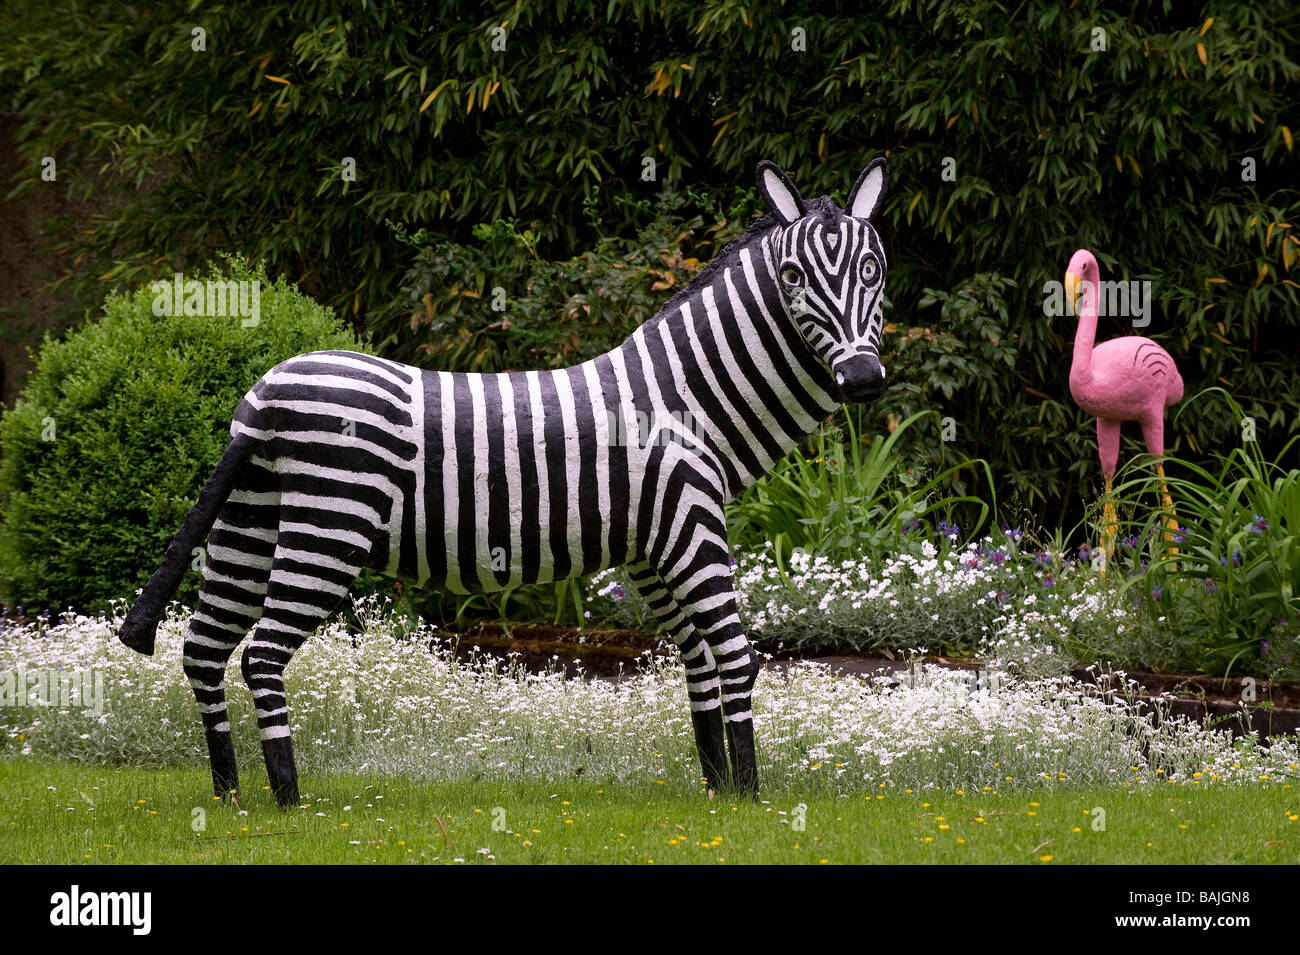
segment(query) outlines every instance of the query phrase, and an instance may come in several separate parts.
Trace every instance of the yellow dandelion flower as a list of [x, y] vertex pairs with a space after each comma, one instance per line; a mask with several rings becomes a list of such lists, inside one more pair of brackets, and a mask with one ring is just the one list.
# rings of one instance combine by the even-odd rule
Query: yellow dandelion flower
[[947, 830], [951, 827], [947, 824], [941, 824], [938, 828], [941, 830]]
[[1049, 855], [1040, 856], [1040, 861], [1045, 862], [1051, 862], [1055, 856]]

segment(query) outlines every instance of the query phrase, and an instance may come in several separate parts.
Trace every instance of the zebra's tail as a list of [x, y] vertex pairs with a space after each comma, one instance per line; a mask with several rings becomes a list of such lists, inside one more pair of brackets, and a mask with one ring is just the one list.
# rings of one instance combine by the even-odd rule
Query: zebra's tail
[[189, 512], [182, 526], [165, 553], [160, 567], [156, 570], [127, 614], [118, 634], [120, 640], [127, 646], [146, 655], [153, 655], [157, 627], [163, 615], [166, 605], [175, 593], [190, 564], [193, 549], [201, 545], [214, 524], [218, 512], [229, 496], [242, 467], [251, 455], [258, 443], [256, 439], [247, 433], [241, 433], [232, 438], [215, 470], [206, 483], [195, 506]]

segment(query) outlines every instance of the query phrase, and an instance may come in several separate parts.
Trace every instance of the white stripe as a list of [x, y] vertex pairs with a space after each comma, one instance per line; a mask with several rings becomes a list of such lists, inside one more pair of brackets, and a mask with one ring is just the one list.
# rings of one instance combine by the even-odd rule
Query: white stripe
[[611, 512], [610, 489], [610, 423], [601, 385], [595, 362], [589, 360], [582, 365], [590, 404], [593, 414], [596, 445], [596, 464], [595, 473], [597, 485], [596, 502], [600, 519], [600, 568], [610, 567], [609, 529]]
[[[456, 413], [454, 389], [455, 376], [448, 372], [438, 372], [441, 404], [441, 417], [443, 448], [442, 461], [442, 480], [444, 504], [444, 519], [442, 528], [429, 528], [430, 535], [443, 534], [441, 545], [446, 556], [446, 582], [433, 582], [444, 585], [453, 593], [466, 593], [459, 571], [458, 554], [459, 504], [458, 499], [458, 469], [467, 465], [458, 460], [455, 433]], [[436, 539], [432, 546], [440, 546]]]
[[504, 442], [504, 468], [508, 513], [509, 575], [506, 587], [515, 587], [521, 585], [523, 577], [521, 532], [523, 519], [521, 490], [520, 437], [517, 432], [518, 423], [515, 414], [513, 381], [509, 374], [500, 374], [495, 377], [500, 393]]
[[539, 531], [539, 551], [538, 582], [545, 582], [553, 576], [554, 562], [549, 539], [550, 516], [548, 464], [545, 453], [545, 409], [543, 405], [540, 384], [541, 372], [526, 372], [533, 433], [533, 449], [539, 494], [538, 509]]

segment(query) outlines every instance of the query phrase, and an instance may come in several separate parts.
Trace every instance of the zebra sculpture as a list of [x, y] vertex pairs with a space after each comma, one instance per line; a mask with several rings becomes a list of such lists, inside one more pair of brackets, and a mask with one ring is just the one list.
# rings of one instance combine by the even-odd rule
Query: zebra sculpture
[[127, 647], [152, 655], [157, 625], [196, 548], [210, 532], [198, 604], [185, 636], [183, 664], [204, 724], [216, 795], [237, 790], [238, 778], [224, 689], [225, 668], [235, 647], [252, 631], [240, 665], [253, 695], [270, 785], [282, 807], [297, 803], [298, 791], [283, 674], [295, 650], [326, 620], [364, 567], [462, 595], [560, 579], [621, 565], [681, 652], [703, 776], [710, 788], [727, 781], [751, 792], [758, 784], [750, 700], [760, 664], [742, 629], [729, 563], [724, 507], [813, 431], [842, 401], [867, 402], [884, 389], [885, 373], [878, 355], [886, 258], [872, 221], [880, 210], [888, 176], [883, 158], [866, 166], [842, 210], [826, 196], [805, 202], [789, 179], [770, 161], [758, 165], [757, 183], [771, 209], [619, 347], [579, 366], [556, 370], [490, 374], [432, 372], [349, 351], [301, 354], [276, 366], [253, 386], [235, 412], [228, 449], [118, 632]]

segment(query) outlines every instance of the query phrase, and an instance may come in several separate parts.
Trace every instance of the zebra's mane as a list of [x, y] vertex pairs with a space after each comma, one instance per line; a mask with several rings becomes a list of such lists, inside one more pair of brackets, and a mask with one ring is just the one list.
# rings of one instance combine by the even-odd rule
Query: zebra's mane
[[[775, 215], [769, 213], [756, 220], [738, 237], [730, 242], [694, 277], [690, 283], [672, 296], [646, 324], [651, 325], [657, 323], [662, 317], [675, 311], [685, 299], [709, 284], [719, 272], [740, 262], [740, 252], [758, 239], [772, 231], [779, 225]], [[806, 215], [817, 215], [827, 226], [845, 214], [828, 195], [805, 201]]]

